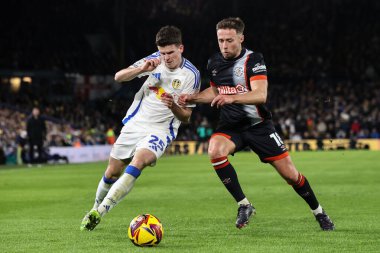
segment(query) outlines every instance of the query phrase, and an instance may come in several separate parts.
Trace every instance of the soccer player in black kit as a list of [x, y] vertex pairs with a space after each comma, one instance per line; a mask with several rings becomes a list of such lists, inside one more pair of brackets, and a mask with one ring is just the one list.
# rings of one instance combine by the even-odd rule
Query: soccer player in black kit
[[236, 172], [233, 166], [228, 160], [228, 156], [243, 149], [248, 146], [257, 154], [262, 162], [271, 164], [277, 171], [309, 205], [322, 230], [334, 230], [334, 225], [319, 203], [306, 177], [299, 172], [294, 165], [284, 144], [274, 127], [270, 112], [266, 107], [268, 81], [266, 67], [262, 54], [250, 50], [241, 46], [244, 40], [244, 22], [239, 18], [228, 18], [220, 21], [216, 27], [218, 41], [220, 52], [214, 55], [209, 59], [207, 68], [211, 86], [200, 93], [192, 95], [181, 95], [179, 101], [182, 106], [188, 103], [210, 103], [220, 109], [220, 117], [217, 129], [210, 139], [208, 153], [212, 164], [218, 176], [238, 204], [238, 211], [236, 223], [236, 228], [242, 228], [248, 224], [250, 216], [257, 212], [241, 189]]

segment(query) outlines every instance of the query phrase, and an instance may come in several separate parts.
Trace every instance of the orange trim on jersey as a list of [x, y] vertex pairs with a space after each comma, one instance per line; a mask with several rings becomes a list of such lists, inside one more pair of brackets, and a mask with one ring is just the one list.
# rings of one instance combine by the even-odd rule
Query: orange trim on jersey
[[286, 152], [280, 155], [271, 157], [264, 158], [263, 160], [268, 161], [273, 161], [280, 160], [288, 156], [289, 156], [289, 154], [287, 150]]
[[216, 163], [224, 160], [227, 159], [227, 156], [222, 156], [224, 157], [214, 158], [216, 159], [211, 159], [212, 164], [213, 163]]
[[231, 139], [231, 136], [223, 133], [216, 133], [212, 134], [212, 136], [210, 138], [210, 139], [218, 135], [221, 136], [222, 136], [228, 139]]
[[214, 82], [210, 81], [210, 86], [215, 87], [216, 87], [216, 84]]
[[261, 80], [267, 80], [267, 76], [265, 75], [258, 75], [250, 77], [250, 81]]
[[214, 168], [215, 170], [224, 168], [225, 167], [231, 163], [227, 160], [226, 162], [220, 165], [216, 166], [214, 166]]
[[249, 90], [251, 90], [250, 84], [248, 83], [247, 74], [247, 65], [248, 59], [249, 61], [250, 54], [248, 54], [246, 60], [244, 64], [244, 75], [246, 86], [248, 89]]

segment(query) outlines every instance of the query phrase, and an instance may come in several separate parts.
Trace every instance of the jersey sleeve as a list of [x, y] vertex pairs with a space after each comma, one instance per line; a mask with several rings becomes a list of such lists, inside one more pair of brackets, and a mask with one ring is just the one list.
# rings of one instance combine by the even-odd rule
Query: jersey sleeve
[[249, 55], [249, 58], [246, 65], [246, 71], [247, 77], [249, 81], [256, 80], [267, 80], [267, 71], [263, 56], [261, 53], [253, 53]]
[[[182, 94], [194, 94], [199, 93], [201, 84], [200, 72], [196, 69], [193, 72], [192, 70], [192, 74], [190, 74], [186, 80], [186, 85], [184, 89], [182, 90]], [[188, 107], [193, 108], [197, 105], [193, 104], [190, 104], [185, 107]]]
[[[158, 51], [154, 53], [152, 53], [152, 54], [137, 61], [130, 66], [137, 68], [143, 65], [146, 60], [159, 58], [160, 56], [160, 52]], [[140, 78], [144, 76], [146, 76], [150, 74], [152, 72], [145, 72], [137, 76]]]

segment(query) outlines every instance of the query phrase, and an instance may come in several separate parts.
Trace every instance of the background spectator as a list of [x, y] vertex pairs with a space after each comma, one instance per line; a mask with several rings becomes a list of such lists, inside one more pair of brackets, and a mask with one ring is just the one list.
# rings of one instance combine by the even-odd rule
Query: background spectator
[[[32, 111], [32, 113], [27, 122], [27, 135], [29, 146], [29, 155], [30, 163], [33, 164], [38, 163], [42, 163], [43, 161], [43, 148], [44, 142], [46, 135], [46, 129], [45, 120], [40, 116], [40, 112], [39, 108], [35, 107], [34, 107]], [[35, 156], [35, 152], [37, 152], [37, 159]]]

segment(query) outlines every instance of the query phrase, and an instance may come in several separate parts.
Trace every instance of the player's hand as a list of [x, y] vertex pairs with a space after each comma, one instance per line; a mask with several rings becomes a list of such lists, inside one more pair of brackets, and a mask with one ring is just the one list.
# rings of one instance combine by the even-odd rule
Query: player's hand
[[232, 104], [234, 101], [233, 97], [229, 95], [219, 95], [215, 97], [211, 103], [212, 108], [215, 104], [217, 108], [218, 108], [227, 104]]
[[178, 101], [178, 105], [182, 107], [184, 107], [189, 103], [190, 99], [190, 95], [188, 94], [181, 94], [179, 97]]
[[153, 59], [145, 60], [144, 64], [141, 66], [141, 70], [144, 72], [153, 71], [160, 63], [161, 62], [159, 58], [155, 58]]
[[161, 96], [161, 101], [170, 109], [174, 106], [175, 102], [174, 103], [174, 99], [172, 95], [168, 93], [163, 93]]

